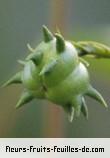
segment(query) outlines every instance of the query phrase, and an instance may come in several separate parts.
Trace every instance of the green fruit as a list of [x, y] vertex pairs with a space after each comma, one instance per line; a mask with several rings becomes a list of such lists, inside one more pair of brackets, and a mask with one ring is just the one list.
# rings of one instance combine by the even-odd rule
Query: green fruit
[[[87, 119], [88, 117], [88, 110], [85, 101], [84, 96], [87, 95], [97, 100], [106, 107], [108, 107], [101, 95], [91, 86], [88, 72], [85, 63], [87, 64], [80, 56], [93, 53], [91, 54], [98, 56], [106, 57], [106, 51], [101, 51], [101, 47], [99, 50], [99, 45], [95, 45], [93, 41], [92, 46], [89, 42], [83, 43], [72, 43], [68, 41], [65, 41], [61, 34], [55, 34], [55, 36], [46, 28], [48, 27], [43, 26], [44, 43], [42, 42], [34, 49], [31, 48], [29, 44], [28, 45], [29, 50], [33, 53], [28, 55], [24, 61], [19, 61], [19, 63], [23, 65], [23, 70], [12, 77], [9, 81], [4, 84], [4, 86], [14, 83], [22, 83], [25, 89], [21, 97], [16, 106], [18, 108], [35, 98], [46, 99], [62, 107], [68, 115], [69, 120], [71, 121], [73, 120], [74, 112], [79, 117], [81, 111]], [[108, 48], [107, 56], [108, 58], [110, 54], [109, 50]], [[103, 45], [103, 49], [107, 49], [105, 48]]]

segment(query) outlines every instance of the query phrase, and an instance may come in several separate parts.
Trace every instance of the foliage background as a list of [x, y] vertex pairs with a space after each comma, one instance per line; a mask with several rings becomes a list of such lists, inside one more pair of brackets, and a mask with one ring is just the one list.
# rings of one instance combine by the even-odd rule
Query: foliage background
[[[57, 25], [66, 39], [79, 40], [93, 40], [104, 43], [110, 46], [110, 0], [64, 0], [60, 1], [56, 0], [9, 0], [0, 0], [0, 84], [1, 84], [17, 71], [19, 71], [21, 68], [17, 62], [18, 59], [24, 59], [28, 52], [26, 45], [29, 42], [33, 47], [42, 40], [42, 35], [41, 28], [43, 24], [47, 25], [51, 30], [55, 30]], [[89, 119], [90, 120], [86, 121], [81, 114], [80, 118], [76, 119], [71, 123], [69, 123], [63, 111], [59, 107], [55, 106], [47, 101], [35, 100], [17, 111], [14, 107], [16, 103], [22, 90], [22, 86], [16, 85], [11, 86], [4, 89], [0, 89], [0, 137], [32, 137], [76, 137], [80, 138], [87, 137], [110, 137], [110, 69], [110, 60], [106, 60], [86, 59], [91, 62], [89, 69], [92, 83], [102, 94], [106, 100], [109, 106], [108, 110], [105, 109], [98, 103], [91, 99], [87, 98], [87, 102], [89, 110]]]

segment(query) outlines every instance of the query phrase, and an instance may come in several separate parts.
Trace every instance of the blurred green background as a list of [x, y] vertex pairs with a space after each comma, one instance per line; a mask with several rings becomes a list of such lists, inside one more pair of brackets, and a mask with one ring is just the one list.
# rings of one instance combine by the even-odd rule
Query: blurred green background
[[[96, 41], [101, 42], [110, 46], [110, 0], [51, 0], [6, 0], [0, 0], [0, 84], [1, 84], [16, 72], [20, 70], [21, 66], [17, 62], [18, 59], [24, 59], [25, 56], [27, 56], [28, 52], [26, 45], [29, 42], [34, 48], [42, 39], [42, 35], [41, 28], [43, 24], [47, 25], [53, 32], [58, 26], [66, 39], [79, 40], [92, 40]], [[110, 69], [110, 60], [96, 59], [87, 59], [90, 63], [89, 71], [91, 77], [91, 81], [95, 88], [99, 90], [102, 94], [107, 102], [109, 107], [107, 110], [98, 103], [90, 98], [86, 98], [89, 110], [89, 119], [87, 122], [82, 115], [71, 123], [68, 122], [67, 118], [62, 109], [46, 101], [39, 100], [35, 100], [17, 111], [14, 107], [23, 89], [23, 87], [19, 85], [14, 85], [3, 89], [2, 87], [0, 90], [0, 137], [32, 137], [76, 137], [80, 138], [87, 137], [93, 138], [91, 137], [110, 137]]]

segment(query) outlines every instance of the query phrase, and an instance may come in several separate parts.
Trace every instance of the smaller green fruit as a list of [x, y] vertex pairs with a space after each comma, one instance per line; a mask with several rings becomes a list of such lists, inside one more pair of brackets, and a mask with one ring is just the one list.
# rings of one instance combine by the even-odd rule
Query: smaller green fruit
[[6, 86], [15, 83], [22, 83], [25, 89], [18, 102], [16, 108], [20, 107], [26, 103], [30, 102], [32, 99], [37, 98], [42, 99], [46, 99], [62, 107], [67, 114], [69, 121], [73, 120], [74, 115], [80, 116], [81, 111], [84, 116], [88, 119], [88, 111], [86, 103], [84, 98], [86, 95], [91, 97], [99, 102], [107, 108], [107, 105], [100, 93], [91, 86], [88, 72], [87, 70], [88, 64], [85, 60], [80, 57], [86, 55], [92, 55], [99, 58], [99, 57], [110, 58], [110, 48], [98, 43], [94, 42], [71, 42], [67, 41], [62, 37], [60, 33], [54, 35], [50, 32], [46, 26], [43, 26], [43, 33], [44, 41], [42, 42], [34, 49], [28, 44], [28, 48], [31, 53], [26, 57], [25, 61], [18, 60], [18, 62], [23, 65], [22, 71], [14, 75], [11, 79], [6, 82], [3, 86]]

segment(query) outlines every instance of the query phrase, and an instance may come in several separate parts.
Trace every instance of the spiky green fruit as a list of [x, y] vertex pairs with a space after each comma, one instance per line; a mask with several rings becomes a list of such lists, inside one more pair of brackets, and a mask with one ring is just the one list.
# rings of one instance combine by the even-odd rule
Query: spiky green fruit
[[[9, 85], [13, 83], [22, 83], [25, 89], [21, 97], [16, 106], [18, 108], [35, 98], [46, 99], [60, 106], [64, 109], [67, 114], [70, 121], [74, 120], [73, 119], [74, 115], [79, 116], [81, 111], [85, 117], [88, 118], [88, 111], [87, 106], [85, 102], [84, 96], [87, 95], [91, 97], [107, 107], [107, 105], [100, 93], [93, 88], [90, 83], [89, 75], [87, 69], [88, 63], [81, 58], [80, 56], [93, 53], [94, 56], [96, 51], [96, 56], [101, 57], [105, 57], [107, 52], [107, 56], [110, 56], [109, 48], [103, 46], [101, 52], [101, 45], [88, 43], [73, 43], [64, 40], [60, 33], [55, 34], [55, 36], [50, 32], [46, 26], [43, 26], [43, 30], [44, 42], [42, 42], [34, 49], [28, 44], [28, 48], [31, 53], [26, 57], [25, 61], [18, 60], [18, 62], [23, 65], [23, 70], [12, 77], [9, 81], [4, 84], [5, 86]], [[100, 45], [100, 50], [99, 48]], [[105, 48], [105, 52], [104, 49]]]

